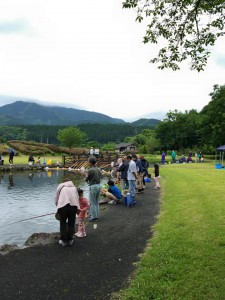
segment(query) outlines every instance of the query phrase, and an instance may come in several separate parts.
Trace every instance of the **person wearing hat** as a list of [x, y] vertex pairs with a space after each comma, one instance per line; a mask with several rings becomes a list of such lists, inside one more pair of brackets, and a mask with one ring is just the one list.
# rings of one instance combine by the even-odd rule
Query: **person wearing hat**
[[88, 161], [90, 167], [87, 172], [86, 182], [89, 184], [90, 188], [90, 193], [89, 197], [90, 203], [90, 216], [89, 221], [93, 222], [97, 222], [99, 219], [99, 208], [100, 188], [100, 183], [102, 176], [100, 169], [96, 166], [96, 162], [97, 162], [95, 157], [89, 157]]

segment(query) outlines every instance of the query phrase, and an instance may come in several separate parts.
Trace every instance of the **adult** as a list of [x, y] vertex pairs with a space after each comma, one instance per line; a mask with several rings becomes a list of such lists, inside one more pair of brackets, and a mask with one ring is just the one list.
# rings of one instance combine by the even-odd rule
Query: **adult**
[[171, 156], [172, 160], [172, 163], [176, 163], [176, 158], [177, 154], [176, 154], [175, 150], [172, 150]]
[[128, 168], [127, 175], [129, 190], [129, 192], [131, 196], [133, 201], [135, 201], [135, 196], [136, 182], [138, 175], [137, 176], [137, 171], [136, 164], [132, 158], [132, 156], [131, 155], [127, 155], [127, 161], [129, 165]]
[[193, 162], [192, 158], [192, 154], [193, 153], [189, 152], [187, 160], [188, 163]]
[[71, 180], [65, 177], [64, 177], [61, 184], [59, 184], [56, 191], [55, 202], [60, 218], [60, 237], [59, 244], [62, 246], [67, 246], [67, 245], [71, 246], [73, 243], [73, 239], [74, 229], [75, 225], [76, 213], [79, 212], [80, 207], [79, 202], [79, 197], [77, 189]]
[[198, 154], [199, 153], [195, 152], [195, 163], [197, 163], [198, 159]]
[[137, 185], [138, 193], [140, 193], [144, 191], [143, 184], [143, 178], [144, 176], [142, 163], [140, 159], [136, 154], [132, 154], [132, 158], [135, 163], [136, 163], [137, 175]]
[[201, 162], [202, 155], [201, 150], [198, 154], [198, 161]]
[[100, 170], [96, 165], [96, 158], [94, 157], [89, 157], [88, 161], [90, 167], [87, 172], [86, 182], [89, 184], [90, 188], [90, 216], [89, 221], [93, 222], [97, 222], [99, 219], [99, 207], [100, 187], [100, 183], [102, 176], [102, 174]]
[[100, 154], [100, 152], [98, 148], [95, 148], [94, 153], [95, 157], [98, 158], [99, 158]]
[[94, 150], [92, 146], [89, 152], [90, 155], [94, 155]]
[[183, 154], [180, 160], [180, 163], [186, 163], [186, 159], [184, 155]]
[[[119, 157], [121, 158], [118, 158], [117, 163], [115, 165], [116, 173], [115, 171], [116, 175], [116, 182], [120, 183], [121, 185], [121, 172], [119, 170], [120, 167], [123, 163], [123, 158]], [[122, 186], [121, 187], [122, 189]]]
[[35, 163], [35, 160], [32, 154], [31, 153], [28, 159], [28, 164], [31, 165]]
[[148, 173], [149, 163], [145, 158], [143, 155], [141, 157], [140, 155], [141, 164], [142, 162], [143, 172], [145, 177], [148, 177], [149, 174]]
[[9, 155], [9, 164], [12, 165], [13, 164], [14, 152], [15, 151], [10, 150]]
[[162, 152], [161, 158], [161, 162], [164, 166], [165, 163], [165, 160], [166, 154], [163, 150]]
[[123, 194], [127, 193], [126, 192], [129, 188], [127, 177], [127, 173], [128, 171], [129, 165], [127, 161], [127, 157], [124, 157], [122, 161], [122, 163], [119, 167], [118, 169], [119, 177], [121, 181], [121, 185]]
[[4, 165], [4, 159], [3, 155], [0, 155], [0, 165]]

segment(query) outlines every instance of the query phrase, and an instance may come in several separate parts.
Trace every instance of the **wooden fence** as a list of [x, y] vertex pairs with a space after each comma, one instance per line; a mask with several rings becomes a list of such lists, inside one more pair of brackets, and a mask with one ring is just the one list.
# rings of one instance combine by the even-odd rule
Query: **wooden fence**
[[[91, 156], [87, 155], [85, 155], [81, 154], [83, 155], [66, 156], [62, 156], [62, 163], [63, 167], [67, 168], [69, 167], [75, 169], [86, 168], [89, 166], [88, 159]], [[96, 157], [97, 162], [97, 166], [102, 169], [106, 168], [110, 168], [111, 164], [111, 162], [116, 162], [119, 157], [119, 155], [118, 154], [114, 154], [112, 155], [108, 155]]]

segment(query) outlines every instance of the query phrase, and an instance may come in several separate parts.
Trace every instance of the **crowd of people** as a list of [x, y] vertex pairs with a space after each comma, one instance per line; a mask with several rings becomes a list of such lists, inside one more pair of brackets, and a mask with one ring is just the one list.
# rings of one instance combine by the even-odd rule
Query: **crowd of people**
[[[83, 197], [83, 190], [75, 187], [72, 181], [68, 177], [63, 177], [61, 185], [59, 184], [56, 191], [55, 202], [60, 219], [60, 237], [59, 244], [62, 246], [71, 246], [73, 243], [73, 234], [80, 238], [85, 237], [86, 236], [85, 223], [85, 219], [89, 216], [87, 220], [94, 223], [99, 221], [99, 207], [100, 193], [108, 199], [110, 204], [116, 204], [120, 203], [123, 197], [129, 196], [129, 206], [136, 204], [136, 200], [135, 195], [144, 191], [145, 183], [144, 179], [148, 174], [149, 165], [144, 156], [138, 156], [135, 154], [120, 157], [114, 165], [113, 163], [114, 175], [115, 177], [108, 180], [107, 184], [108, 188], [101, 188], [101, 181], [103, 176], [102, 172], [97, 165], [97, 158], [91, 154], [88, 160], [89, 166], [87, 170], [85, 180], [89, 186], [89, 201]], [[160, 189], [159, 178], [159, 164], [154, 164], [155, 182], [155, 189]], [[77, 231], [75, 234], [75, 227], [76, 213], [78, 221]]]
[[[183, 154], [179, 159], [175, 150], [172, 150], [171, 155], [171, 163], [189, 163], [196, 162], [194, 163], [200, 162], [204, 162], [204, 157], [201, 151], [199, 152], [195, 152], [194, 157], [193, 159], [193, 155], [192, 152], [189, 152], [186, 158], [184, 154]], [[167, 156], [165, 151], [162, 151], [161, 158], [161, 164], [165, 164], [166, 162], [166, 156]]]

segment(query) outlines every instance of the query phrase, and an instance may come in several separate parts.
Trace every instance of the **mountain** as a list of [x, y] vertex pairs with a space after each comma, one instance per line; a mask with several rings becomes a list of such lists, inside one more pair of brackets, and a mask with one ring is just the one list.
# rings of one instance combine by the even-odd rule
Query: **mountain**
[[0, 126], [7, 125], [37, 125], [41, 124], [52, 125], [76, 125], [84, 123], [108, 123], [112, 124], [125, 123], [125, 121], [121, 119], [113, 118], [103, 114], [99, 113], [76, 109], [72, 108], [68, 108], [55, 106], [45, 106], [37, 104], [37, 103], [21, 101], [16, 101], [16, 102], [9, 104], [0, 107]]
[[153, 128], [158, 125], [161, 121], [157, 119], [150, 119], [142, 118], [138, 120], [131, 123], [134, 126], [138, 127], [140, 126], [153, 127]]

